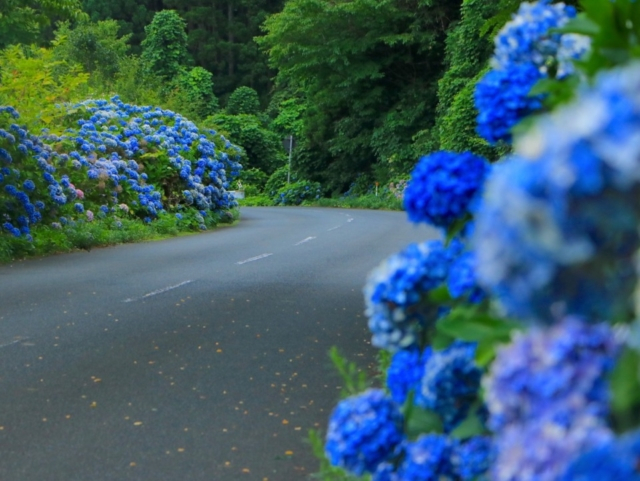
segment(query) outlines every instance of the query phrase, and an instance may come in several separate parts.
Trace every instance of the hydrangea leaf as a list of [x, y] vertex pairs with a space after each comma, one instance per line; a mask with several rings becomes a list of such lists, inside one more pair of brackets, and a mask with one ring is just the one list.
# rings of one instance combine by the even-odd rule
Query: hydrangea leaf
[[477, 307], [460, 306], [455, 308], [445, 317], [436, 323], [436, 329], [441, 332], [462, 340], [472, 342], [487, 340], [509, 340], [511, 332], [517, 327], [513, 324], [480, 311]]
[[633, 349], [627, 348], [623, 353], [611, 375], [612, 408], [615, 413], [623, 413], [629, 410], [640, 402], [640, 354]]
[[459, 439], [465, 439], [486, 433], [486, 429], [483, 423], [477, 414], [477, 409], [471, 407], [469, 415], [450, 433], [451, 437]]
[[414, 406], [412, 406], [409, 414], [406, 414], [406, 422], [405, 431], [410, 439], [417, 438], [420, 434], [429, 433], [442, 433], [443, 429], [442, 422], [439, 416], [435, 412]]

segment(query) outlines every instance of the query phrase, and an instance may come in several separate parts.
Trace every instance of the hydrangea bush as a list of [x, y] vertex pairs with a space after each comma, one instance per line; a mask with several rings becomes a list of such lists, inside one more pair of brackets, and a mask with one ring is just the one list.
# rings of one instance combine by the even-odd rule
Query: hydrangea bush
[[60, 132], [33, 134], [20, 125], [19, 113], [12, 107], [0, 107], [0, 213], [3, 231], [11, 235], [31, 237], [31, 226], [41, 222], [57, 228], [79, 219], [91, 222], [96, 217], [130, 217], [150, 222], [160, 214], [196, 210], [201, 218], [219, 214], [237, 206], [227, 189], [231, 180], [240, 173], [239, 149], [213, 131], [202, 131], [194, 124], [176, 113], [158, 108], [125, 104], [117, 96], [109, 100], [89, 100], [76, 105], [61, 106], [66, 112]]
[[[541, 481], [640, 480], [640, 341], [638, 262], [640, 255], [640, 64], [636, 46], [640, 33], [640, 4], [627, 0], [596, 0], [585, 2], [583, 11], [545, 1], [524, 3], [498, 36], [490, 70], [477, 87], [478, 130], [488, 141], [513, 140], [513, 153], [491, 166], [469, 153], [436, 152], [419, 159], [404, 198], [409, 220], [438, 227], [441, 238], [413, 245], [387, 259], [369, 275], [364, 291], [373, 345], [390, 353], [383, 389], [374, 390], [381, 406], [379, 417], [366, 395], [357, 394], [338, 403], [329, 423], [326, 448], [330, 461], [356, 475], [366, 474], [374, 481], [449, 480]], [[384, 450], [377, 448], [391, 412], [398, 412], [402, 424]]]

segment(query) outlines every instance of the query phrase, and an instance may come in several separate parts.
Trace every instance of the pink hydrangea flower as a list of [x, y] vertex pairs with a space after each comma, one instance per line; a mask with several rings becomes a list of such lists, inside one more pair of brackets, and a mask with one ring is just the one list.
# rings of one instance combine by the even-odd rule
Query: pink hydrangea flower
[[84, 199], [84, 192], [82, 190], [78, 189], [76, 189], [76, 193], [78, 198], [80, 199]]

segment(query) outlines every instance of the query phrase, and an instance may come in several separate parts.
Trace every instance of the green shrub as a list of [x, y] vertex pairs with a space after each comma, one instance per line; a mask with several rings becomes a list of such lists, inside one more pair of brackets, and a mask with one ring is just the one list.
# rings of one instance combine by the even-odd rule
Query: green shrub
[[257, 115], [260, 111], [260, 103], [258, 94], [253, 88], [242, 86], [234, 90], [228, 100], [226, 108], [226, 113], [232, 115], [244, 114]]
[[322, 195], [322, 189], [320, 183], [303, 180], [283, 186], [278, 190], [275, 196], [270, 196], [276, 205], [299, 205], [304, 202], [319, 199]]

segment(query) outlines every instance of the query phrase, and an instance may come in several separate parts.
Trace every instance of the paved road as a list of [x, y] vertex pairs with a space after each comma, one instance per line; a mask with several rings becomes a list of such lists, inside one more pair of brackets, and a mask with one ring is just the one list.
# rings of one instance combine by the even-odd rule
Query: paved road
[[285, 481], [305, 480], [318, 466], [304, 440], [310, 427], [324, 428], [340, 386], [325, 353], [335, 344], [365, 369], [372, 358], [363, 310], [361, 289], [367, 272], [386, 256], [410, 242], [432, 237], [434, 232], [407, 224], [403, 213], [299, 208], [244, 208], [240, 224], [193, 236], [49, 257], [0, 266], [0, 481], [252, 480]]

